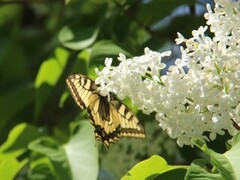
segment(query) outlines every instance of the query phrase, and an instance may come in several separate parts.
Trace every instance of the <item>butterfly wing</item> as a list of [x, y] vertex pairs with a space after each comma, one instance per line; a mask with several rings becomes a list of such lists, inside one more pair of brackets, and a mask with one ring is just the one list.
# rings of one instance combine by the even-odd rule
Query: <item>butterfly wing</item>
[[90, 104], [89, 99], [90, 95], [97, 90], [97, 86], [92, 80], [85, 76], [80, 74], [72, 74], [74, 75], [70, 75], [66, 80], [66, 82], [75, 101], [78, 106], [82, 109], [86, 109], [89, 105]]
[[111, 101], [112, 107], [112, 109], [114, 109], [118, 112], [117, 115], [116, 115], [120, 122], [121, 126], [121, 136], [127, 137], [144, 138], [145, 138], [145, 132], [143, 127], [140, 123], [138, 119], [132, 111], [122, 103], [118, 100], [117, 101], [116, 99]]
[[83, 109], [87, 109], [90, 121], [95, 128], [95, 133], [96, 139], [100, 140], [108, 147], [111, 143], [115, 143], [121, 136], [141, 138], [145, 137], [144, 129], [137, 118], [132, 111], [131, 111], [122, 103], [118, 100], [111, 97], [110, 103], [107, 99], [107, 97], [101, 96], [97, 90], [97, 86], [92, 80], [85, 76], [80, 74], [74, 74], [69, 76], [66, 80], [66, 82], [76, 103], [79, 107]]
[[132, 111], [128, 108], [122, 103], [118, 100], [111, 98], [112, 99], [109, 103], [107, 100], [107, 97], [103, 97], [97, 93], [95, 93], [89, 97], [91, 102], [92, 102], [89, 106], [88, 111], [88, 115], [92, 123], [95, 128], [95, 134], [97, 139], [101, 141], [107, 146], [117, 141], [121, 136], [128, 137], [145, 138], [145, 134], [144, 129], [137, 118]]
[[100, 140], [102, 142], [107, 146], [108, 146], [112, 143], [116, 142], [121, 136], [121, 123], [119, 118], [118, 113], [115, 108], [113, 109], [112, 110], [112, 105], [108, 102], [107, 97], [104, 97], [97, 93], [93, 93], [89, 98], [92, 103], [89, 105], [88, 112], [88, 116], [91, 121], [92, 124], [95, 128], [95, 133], [96, 139]]

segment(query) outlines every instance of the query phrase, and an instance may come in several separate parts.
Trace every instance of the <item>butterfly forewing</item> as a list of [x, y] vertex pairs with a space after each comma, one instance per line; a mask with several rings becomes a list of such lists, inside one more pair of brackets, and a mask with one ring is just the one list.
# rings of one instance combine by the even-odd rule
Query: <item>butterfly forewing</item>
[[112, 143], [116, 142], [121, 136], [141, 138], [145, 137], [144, 129], [137, 118], [134, 113], [118, 100], [111, 95], [109, 102], [107, 97], [101, 96], [98, 90], [97, 91], [98, 86], [92, 80], [85, 76], [80, 74], [75, 74], [70, 76], [65, 80], [68, 86], [75, 101], [79, 107], [83, 109], [87, 109], [89, 118], [91, 123], [95, 128], [95, 133], [96, 139], [101, 140], [107, 147]]
[[85, 76], [80, 74], [72, 74], [74, 75], [70, 75], [66, 80], [66, 82], [76, 103], [80, 108], [85, 109], [89, 106], [90, 102], [89, 101], [89, 97], [93, 92], [97, 90], [97, 86], [96, 85], [92, 80]]

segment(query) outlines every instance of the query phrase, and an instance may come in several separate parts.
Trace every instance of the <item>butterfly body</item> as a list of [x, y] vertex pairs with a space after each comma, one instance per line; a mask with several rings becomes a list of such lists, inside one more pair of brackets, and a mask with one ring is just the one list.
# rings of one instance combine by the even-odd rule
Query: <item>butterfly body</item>
[[111, 94], [110, 101], [108, 101], [107, 97], [101, 95], [97, 89], [98, 87], [95, 82], [88, 78], [88, 77], [81, 74], [74, 74], [69, 76], [66, 80], [66, 82], [77, 105], [82, 109], [87, 109], [88, 115], [88, 119], [89, 117], [91, 123], [95, 128], [95, 134], [96, 138], [102, 142], [108, 147], [111, 143], [115, 143], [119, 138], [123, 136], [130, 137], [143, 138], [145, 137], [145, 133], [143, 128], [139, 121], [132, 111], [126, 107], [122, 102], [112, 96]]

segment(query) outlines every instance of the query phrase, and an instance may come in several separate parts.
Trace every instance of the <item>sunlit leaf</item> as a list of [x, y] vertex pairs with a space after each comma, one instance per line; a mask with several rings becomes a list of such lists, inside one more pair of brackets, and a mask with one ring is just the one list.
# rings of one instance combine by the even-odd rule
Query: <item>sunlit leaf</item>
[[88, 121], [83, 121], [73, 128], [73, 135], [69, 142], [64, 146], [67, 158], [70, 165], [73, 179], [83, 180], [88, 179], [97, 179], [99, 166], [98, 168], [98, 152], [95, 139], [93, 127], [91, 125]]
[[41, 136], [41, 133], [38, 132], [37, 128], [31, 125], [25, 124], [27, 123], [22, 123], [13, 128], [9, 134], [9, 135], [6, 141], [1, 145], [0, 150], [0, 158], [12, 157], [16, 158], [26, 151], [27, 149], [28, 144], [32, 141]]
[[38, 72], [35, 82], [36, 93], [35, 96], [35, 106], [36, 104], [35, 111], [35, 116], [36, 118], [41, 111], [41, 110], [53, 87], [55, 86], [59, 79], [66, 65], [66, 64], [69, 54], [65, 49], [61, 48], [57, 48], [55, 51], [55, 57], [47, 60], [43, 62]]
[[[145, 179], [151, 180], [158, 179], [165, 179], [169, 177], [182, 179], [184, 176], [187, 169], [187, 167], [185, 166], [174, 166], [168, 165], [166, 161], [161, 157], [156, 155], [153, 155], [152, 157], [139, 163], [132, 168], [128, 173], [127, 175], [122, 178], [122, 180], [126, 180]], [[168, 173], [167, 175], [165, 174]]]
[[28, 159], [25, 159], [21, 161], [16, 160], [18, 159], [12, 158], [4, 158], [6, 159], [1, 159], [0, 164], [0, 179], [5, 180], [10, 180], [14, 179], [14, 178], [24, 166], [28, 161]]
[[54, 86], [57, 82], [61, 73], [65, 67], [69, 53], [65, 49], [61, 48], [57, 48], [55, 51], [55, 57], [47, 60], [43, 62], [38, 72], [35, 82], [35, 87], [38, 88], [43, 84], [45, 83], [51, 86]]
[[25, 123], [22, 123], [13, 128], [9, 134], [7, 139], [0, 147], [0, 179], [9, 180], [7, 179], [12, 180], [19, 172], [27, 162], [28, 164], [29, 160], [29, 159], [23, 155], [28, 151], [27, 147], [29, 143], [38, 137], [42, 136], [41, 135], [34, 126], [29, 125]]

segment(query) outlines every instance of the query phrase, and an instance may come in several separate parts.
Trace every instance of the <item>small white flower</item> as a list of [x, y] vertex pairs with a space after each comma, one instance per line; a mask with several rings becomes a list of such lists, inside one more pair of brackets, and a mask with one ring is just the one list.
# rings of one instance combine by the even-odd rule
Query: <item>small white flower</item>
[[112, 58], [107, 58], [106, 57], [105, 62], [106, 67], [111, 67], [112, 62]]

